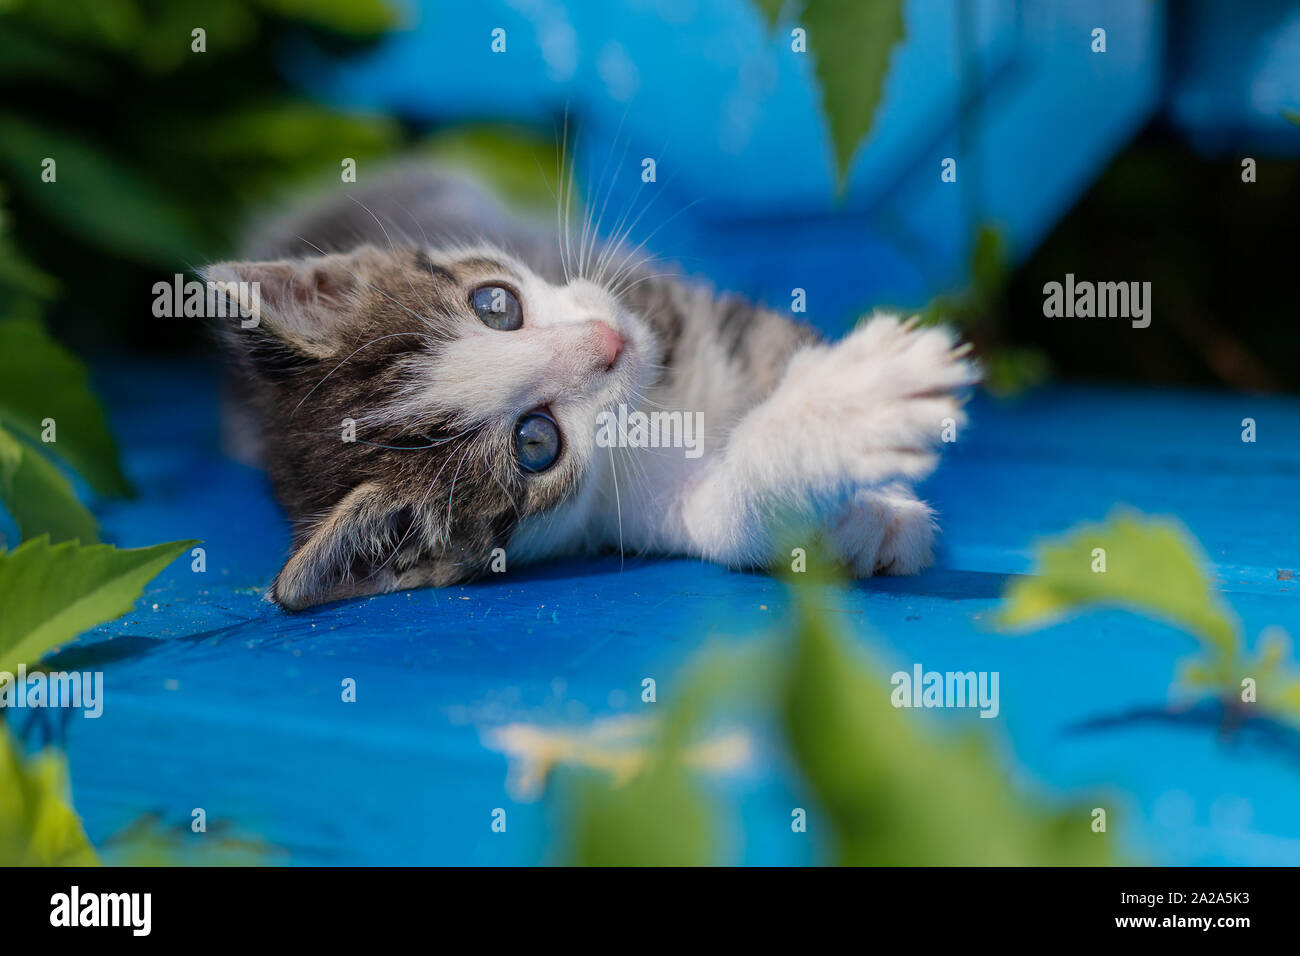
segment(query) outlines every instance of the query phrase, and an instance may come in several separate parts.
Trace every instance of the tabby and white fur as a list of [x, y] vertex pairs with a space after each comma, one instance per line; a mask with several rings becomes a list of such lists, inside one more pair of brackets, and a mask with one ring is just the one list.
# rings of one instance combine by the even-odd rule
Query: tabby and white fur
[[[505, 557], [509, 567], [563, 555], [608, 552], [693, 556], [737, 568], [765, 567], [772, 559], [778, 529], [793, 516], [817, 521], [855, 575], [915, 573], [931, 561], [934, 519], [907, 484], [931, 472], [942, 428], [962, 422], [961, 391], [977, 381], [977, 371], [948, 331], [878, 314], [835, 344], [780, 314], [647, 266], [628, 250], [515, 221], [477, 186], [444, 172], [403, 167], [363, 190], [318, 201], [259, 227], [243, 261], [214, 264], [203, 271], [211, 282], [259, 282], [261, 306], [255, 329], [230, 318], [219, 323], [260, 438], [260, 455], [295, 529], [292, 553], [270, 587], [271, 600], [294, 610], [337, 599], [472, 579]], [[596, 441], [598, 414], [624, 404], [634, 409], [704, 414], [703, 454], [693, 458], [674, 448], [600, 447]]]

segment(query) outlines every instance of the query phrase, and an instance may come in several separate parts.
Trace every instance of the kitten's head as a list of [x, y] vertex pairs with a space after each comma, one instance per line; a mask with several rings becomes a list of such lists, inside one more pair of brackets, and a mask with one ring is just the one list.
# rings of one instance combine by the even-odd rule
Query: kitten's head
[[282, 261], [222, 263], [203, 270], [210, 283], [258, 283], [258, 320], [218, 319], [259, 412], [263, 452], [277, 492], [295, 525], [294, 551], [270, 589], [273, 599], [290, 610], [360, 594], [462, 581], [487, 569], [495, 548], [504, 547], [520, 519], [554, 508], [578, 492], [592, 465], [597, 414], [645, 388], [657, 361], [654, 335], [610, 291], [582, 278], [556, 285], [494, 247], [382, 250], [367, 245], [349, 253]]

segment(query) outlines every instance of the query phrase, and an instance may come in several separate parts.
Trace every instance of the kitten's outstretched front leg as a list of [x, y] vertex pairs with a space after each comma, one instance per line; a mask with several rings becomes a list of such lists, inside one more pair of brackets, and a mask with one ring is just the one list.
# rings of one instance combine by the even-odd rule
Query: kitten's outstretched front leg
[[935, 448], [947, 420], [957, 425], [965, 420], [956, 391], [974, 383], [979, 375], [946, 328], [923, 328], [885, 316], [875, 318], [835, 346], [811, 346], [795, 354], [775, 392], [743, 418], [729, 436], [724, 453], [687, 492], [682, 502], [682, 520], [692, 551], [707, 558], [738, 566], [764, 566], [772, 557], [774, 523], [791, 513], [809, 518], [830, 516], [845, 555], [858, 573], [911, 573], [928, 563], [932, 532], [928, 508], [896, 486], [900, 480], [918, 480], [936, 465]]

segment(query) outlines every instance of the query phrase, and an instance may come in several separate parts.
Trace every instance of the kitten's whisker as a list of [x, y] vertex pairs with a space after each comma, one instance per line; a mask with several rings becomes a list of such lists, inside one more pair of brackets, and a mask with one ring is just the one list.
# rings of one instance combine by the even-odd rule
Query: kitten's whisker
[[566, 285], [569, 281], [569, 270], [563, 242], [563, 179], [567, 149], [567, 134], [568, 116], [566, 107], [564, 118], [564, 130], [557, 154], [556, 185], [556, 240]]
[[447, 526], [449, 539], [451, 535], [452, 523], [452, 508], [456, 483], [461, 466], [472, 445], [472, 441], [466, 443], [465, 451], [463, 452], [453, 475], [452, 483], [449, 492], [447, 511]]
[[[631, 142], [630, 133], [624, 144], [623, 149], [605, 188], [605, 194], [590, 235], [590, 245], [583, 257], [582, 274], [586, 278], [587, 252], [591, 255], [592, 261], [596, 257], [600, 226], [609, 201], [613, 193], [618, 171], [622, 166]], [[615, 150], [629, 111], [625, 110], [618, 127], [596, 187], [593, 197], [599, 193], [599, 182], [605, 180], [613, 154]], [[594, 202], [587, 208], [594, 210]], [[592, 221], [588, 215], [588, 222]]]
[[[644, 282], [662, 278], [679, 279], [681, 274], [677, 272], [665, 272], [641, 275], [631, 271], [621, 282], [627, 283], [616, 286], [607, 286], [610, 292], [616, 296], [622, 296]], [[647, 257], [637, 268], [652, 261], [656, 257]]]
[[611, 475], [613, 480], [615, 493], [618, 528], [620, 559], [620, 572], [624, 567], [623, 526], [621, 512], [621, 502], [613, 451], [613, 447], [609, 446]]
[[[625, 240], [629, 237], [640, 221], [650, 210], [661, 195], [666, 192], [678, 175], [679, 170], [675, 170], [668, 180], [664, 182], [633, 220], [621, 228], [622, 222], [618, 225], [605, 254], [598, 263], [599, 270], [598, 275], [603, 278], [605, 270], [621, 248]], [[631, 200], [623, 218], [624, 222], [635, 206], [636, 194]]]
[[656, 234], [679, 216], [701, 201], [696, 199], [680, 208], [657, 226], [635, 247], [628, 254], [615, 272], [614, 278], [609, 281], [611, 285], [623, 275], [626, 274], [624, 267], [628, 261], [634, 257]]
[[[573, 157], [569, 157], [566, 169], [561, 171], [567, 184], [564, 194], [564, 219], [563, 223], [565, 256], [569, 259], [571, 265], [572, 255], [571, 234], [571, 209], [574, 187], [574, 171], [576, 164]], [[568, 125], [567, 107], [566, 105], [565, 130], [566, 150]], [[575, 130], [575, 137], [574, 152], [576, 153], [577, 144], [576, 139], [577, 133]], [[566, 276], [571, 272], [571, 268], [566, 268]]]

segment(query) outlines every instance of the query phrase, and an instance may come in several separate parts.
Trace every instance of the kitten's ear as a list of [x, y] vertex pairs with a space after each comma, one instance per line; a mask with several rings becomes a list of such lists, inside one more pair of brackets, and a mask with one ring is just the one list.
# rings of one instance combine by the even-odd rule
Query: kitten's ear
[[261, 371], [275, 371], [298, 360], [324, 358], [332, 353], [337, 330], [355, 313], [362, 292], [371, 284], [380, 254], [372, 247], [362, 247], [352, 252], [297, 259], [213, 263], [199, 271], [217, 295], [224, 299], [226, 317], [217, 318], [223, 337]]
[[398, 551], [412, 549], [425, 540], [423, 528], [413, 526], [417, 519], [414, 509], [394, 502], [392, 496], [375, 483], [366, 483], [352, 490], [322, 519], [297, 541], [294, 552], [273, 582], [268, 596], [286, 609], [297, 610], [334, 600], [389, 591], [396, 587], [402, 563]]

